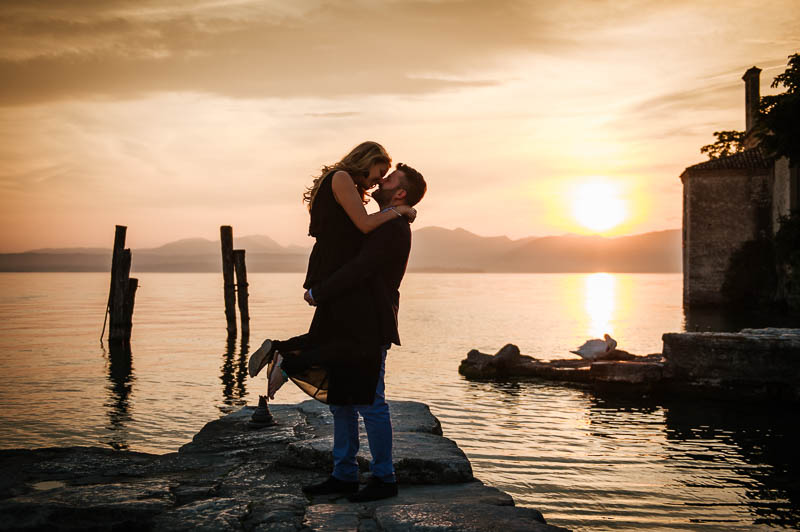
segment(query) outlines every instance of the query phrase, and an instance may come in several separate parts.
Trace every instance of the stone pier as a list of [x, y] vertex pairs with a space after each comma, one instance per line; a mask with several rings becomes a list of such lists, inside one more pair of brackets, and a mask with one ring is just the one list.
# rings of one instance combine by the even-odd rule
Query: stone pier
[[[254, 431], [246, 427], [253, 408], [247, 407], [209, 423], [177, 452], [159, 455], [92, 447], [55, 448], [0, 451], [0, 530], [88, 530], [383, 531], [553, 531], [565, 529], [549, 526], [536, 509], [515, 507], [511, 496], [474, 479], [470, 463], [456, 443], [443, 436], [440, 423], [423, 403], [390, 401], [394, 427], [394, 456], [400, 496], [370, 503], [349, 503], [344, 497], [324, 496], [307, 498], [300, 486], [326, 479], [331, 470], [332, 418], [326, 406], [311, 400], [297, 405], [270, 406], [278, 425]], [[358, 460], [365, 477], [370, 457], [365, 437]]]

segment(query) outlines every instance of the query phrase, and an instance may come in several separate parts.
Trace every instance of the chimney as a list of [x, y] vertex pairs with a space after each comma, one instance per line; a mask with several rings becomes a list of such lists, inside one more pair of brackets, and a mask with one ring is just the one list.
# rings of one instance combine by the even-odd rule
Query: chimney
[[745, 72], [743, 78], [745, 86], [746, 135], [754, 127], [758, 114], [760, 99], [760, 75], [761, 69], [754, 66]]

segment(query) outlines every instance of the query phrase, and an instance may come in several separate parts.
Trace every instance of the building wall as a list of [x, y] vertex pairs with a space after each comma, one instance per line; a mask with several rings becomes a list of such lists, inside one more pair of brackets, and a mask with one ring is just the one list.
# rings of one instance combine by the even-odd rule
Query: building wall
[[792, 211], [800, 210], [800, 166], [795, 166], [790, 169], [790, 188], [791, 192], [790, 209]]
[[713, 305], [723, 303], [721, 289], [731, 254], [746, 241], [756, 238], [762, 230], [771, 230], [772, 171], [764, 170], [708, 170], [694, 172], [684, 176], [684, 303], [690, 305]]
[[779, 225], [779, 217], [787, 215], [792, 207], [794, 187], [792, 181], [792, 175], [787, 158], [784, 157], [779, 159], [775, 162], [775, 176], [773, 192], [772, 220], [773, 226], [773, 232], [777, 232]]

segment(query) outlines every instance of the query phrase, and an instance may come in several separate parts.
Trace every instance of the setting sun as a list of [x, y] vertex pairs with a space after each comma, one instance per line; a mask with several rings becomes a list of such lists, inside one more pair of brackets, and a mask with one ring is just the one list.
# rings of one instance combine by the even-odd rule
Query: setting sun
[[620, 198], [618, 187], [612, 183], [604, 182], [591, 182], [578, 185], [574, 191], [572, 203], [572, 213], [578, 223], [591, 231], [600, 232], [606, 231], [615, 227], [624, 221], [628, 213], [626, 202]]

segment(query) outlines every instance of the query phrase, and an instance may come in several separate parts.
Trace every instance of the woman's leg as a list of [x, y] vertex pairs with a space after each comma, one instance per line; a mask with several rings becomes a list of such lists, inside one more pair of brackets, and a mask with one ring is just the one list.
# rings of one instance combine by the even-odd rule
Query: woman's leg
[[286, 353], [292, 351], [299, 351], [310, 347], [311, 343], [311, 336], [308, 332], [303, 334], [296, 336], [286, 340], [273, 340], [272, 342], [275, 350], [279, 352]]
[[311, 336], [307, 333], [285, 340], [276, 340], [266, 339], [259, 348], [254, 351], [249, 359], [248, 366], [248, 370], [251, 377], [257, 376], [263, 368], [271, 363], [275, 353], [287, 353], [293, 351], [299, 351], [307, 348], [311, 343]]
[[283, 358], [280, 368], [294, 381], [297, 386], [311, 397], [328, 404], [328, 391], [330, 386], [331, 368], [337, 368], [342, 362], [345, 355], [354, 352], [356, 348], [353, 343], [340, 339], [317, 345], [308, 345], [303, 351], [282, 352]]

